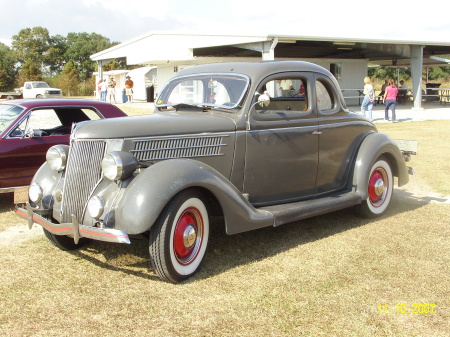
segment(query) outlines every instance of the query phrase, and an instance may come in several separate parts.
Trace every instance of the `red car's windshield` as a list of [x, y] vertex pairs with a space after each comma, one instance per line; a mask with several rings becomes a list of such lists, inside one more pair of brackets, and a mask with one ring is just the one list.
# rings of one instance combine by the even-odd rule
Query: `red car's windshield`
[[16, 120], [17, 116], [21, 114], [24, 109], [25, 108], [23, 108], [19, 106], [6, 104], [0, 104], [0, 133], [1, 133], [11, 124]]

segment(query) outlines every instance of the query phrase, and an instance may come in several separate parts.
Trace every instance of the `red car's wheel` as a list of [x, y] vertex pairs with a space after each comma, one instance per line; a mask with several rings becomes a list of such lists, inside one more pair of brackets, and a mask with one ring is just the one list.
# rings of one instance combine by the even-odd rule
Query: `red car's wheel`
[[388, 162], [385, 158], [381, 157], [374, 164], [371, 169], [368, 182], [368, 198], [359, 205], [356, 208], [361, 215], [372, 218], [380, 216], [385, 212], [389, 205], [392, 197], [393, 189], [393, 177], [391, 168]]
[[150, 239], [150, 257], [152, 266], [158, 275], [163, 279], [175, 283], [187, 278], [194, 274], [198, 269], [204, 257], [207, 246], [209, 234], [209, 224], [208, 213], [201, 194], [195, 191], [188, 190], [180, 193], [170, 201], [152, 228]]

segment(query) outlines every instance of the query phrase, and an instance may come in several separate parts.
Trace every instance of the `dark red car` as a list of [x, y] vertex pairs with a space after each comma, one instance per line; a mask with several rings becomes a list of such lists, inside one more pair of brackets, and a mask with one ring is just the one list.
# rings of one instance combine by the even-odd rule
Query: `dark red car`
[[92, 120], [116, 117], [125, 117], [125, 113], [114, 105], [104, 102], [79, 99], [34, 99], [32, 100], [11, 100], [0, 102], [0, 193], [11, 192], [18, 187], [29, 185], [38, 168], [45, 162], [47, 149], [56, 144], [68, 144], [72, 128], [77, 123]]

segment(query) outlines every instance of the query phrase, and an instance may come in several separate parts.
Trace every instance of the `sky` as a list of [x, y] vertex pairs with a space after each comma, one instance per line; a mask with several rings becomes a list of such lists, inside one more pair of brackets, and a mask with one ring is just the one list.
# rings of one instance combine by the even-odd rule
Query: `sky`
[[392, 40], [450, 42], [450, 22], [447, 18], [450, 7], [450, 1], [441, 2], [439, 6], [421, 7], [418, 3], [396, 0], [367, 2], [352, 0], [337, 1], [333, 0], [274, 1], [260, 0], [120, 0], [22, 0], [15, 2], [9, 0], [0, 0], [3, 15], [0, 21], [0, 42], [10, 46], [12, 37], [22, 29], [40, 26], [48, 29], [50, 36], [58, 35], [67, 36], [68, 32], [81, 33], [97, 33], [109, 38], [111, 42], [123, 42], [151, 32], [169, 32], [242, 35], [287, 35], [320, 37], [358, 38]]

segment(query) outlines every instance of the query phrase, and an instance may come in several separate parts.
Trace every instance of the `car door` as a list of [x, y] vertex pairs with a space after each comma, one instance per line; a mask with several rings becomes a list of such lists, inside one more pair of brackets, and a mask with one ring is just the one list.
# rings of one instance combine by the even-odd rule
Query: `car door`
[[327, 194], [345, 188], [348, 181], [355, 154], [364, 137], [372, 130], [370, 124], [366, 121], [360, 118], [356, 118], [354, 114], [350, 113], [342, 107], [336, 87], [330, 79], [324, 75], [316, 74], [315, 79], [315, 89], [317, 109], [319, 118], [319, 157], [317, 179], [316, 186], [317, 194]]
[[47, 149], [57, 144], [68, 144], [70, 135], [68, 133], [62, 134], [55, 133], [51, 134], [44, 130], [57, 128], [62, 126], [60, 121], [53, 109], [40, 109], [31, 111], [20, 123], [15, 129], [10, 132], [6, 138], [2, 139], [2, 170], [1, 183], [2, 187], [11, 187], [28, 185], [39, 167], [45, 162]]
[[249, 200], [255, 205], [265, 205], [293, 201], [308, 197], [314, 194], [318, 160], [318, 121], [316, 112], [309, 97], [311, 97], [313, 80], [312, 74], [306, 73], [284, 73], [275, 76], [271, 76], [261, 83], [257, 90], [262, 93], [266, 90], [272, 98], [269, 106], [261, 107], [258, 103], [251, 109], [246, 134], [246, 150], [244, 176], [244, 193], [248, 194]]

